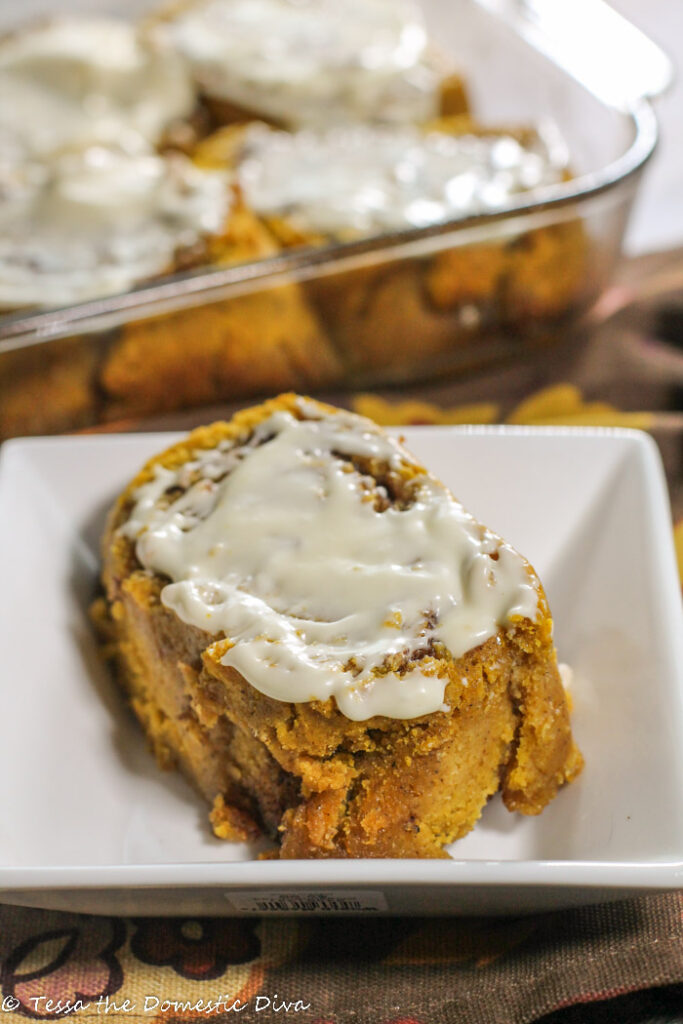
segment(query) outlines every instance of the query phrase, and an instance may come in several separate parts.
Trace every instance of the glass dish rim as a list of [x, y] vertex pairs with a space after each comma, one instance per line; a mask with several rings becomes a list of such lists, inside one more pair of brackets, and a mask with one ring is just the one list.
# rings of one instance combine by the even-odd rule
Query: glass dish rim
[[559, 184], [536, 190], [534, 200], [524, 197], [497, 210], [449, 220], [425, 227], [404, 229], [354, 241], [315, 247], [292, 248], [273, 256], [222, 267], [202, 267], [142, 284], [129, 291], [64, 307], [38, 311], [9, 313], [0, 319], [0, 354], [67, 337], [115, 327], [139, 317], [143, 319], [198, 305], [202, 301], [221, 301], [231, 297], [380, 262], [432, 251], [433, 240], [442, 236], [452, 236], [454, 246], [467, 244], [467, 237], [486, 227], [510, 220], [545, 217], [551, 221], [554, 211], [562, 212], [561, 221], [573, 215], [572, 208], [609, 192], [639, 175], [655, 152], [659, 135], [657, 118], [650, 100], [643, 98], [633, 103], [627, 110], [614, 112], [630, 121], [634, 136], [625, 151], [603, 167]]

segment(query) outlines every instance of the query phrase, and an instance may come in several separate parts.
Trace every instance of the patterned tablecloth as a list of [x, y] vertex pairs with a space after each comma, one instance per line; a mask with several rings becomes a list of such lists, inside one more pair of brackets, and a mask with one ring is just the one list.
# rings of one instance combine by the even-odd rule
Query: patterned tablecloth
[[134, 1024], [207, 1020], [244, 1021], [295, 1020], [311, 1024], [521, 1024], [550, 1013], [544, 1024], [589, 1024], [594, 1021], [642, 1024], [650, 1020], [674, 1022], [683, 1008], [683, 898], [675, 893], [649, 896], [608, 905], [514, 919], [282, 919], [115, 919], [11, 908], [0, 909], [0, 976], [7, 1024], [14, 1018], [55, 1019], [68, 1015], [89, 1022], [112, 1017]]

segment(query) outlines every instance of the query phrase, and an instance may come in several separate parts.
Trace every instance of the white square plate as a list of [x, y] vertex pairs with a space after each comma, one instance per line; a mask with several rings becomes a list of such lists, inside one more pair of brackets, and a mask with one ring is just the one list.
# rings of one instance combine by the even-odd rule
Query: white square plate
[[167, 434], [17, 440], [4, 444], [0, 460], [0, 901], [92, 912], [222, 914], [260, 912], [514, 913], [620, 897], [638, 890], [683, 886], [683, 651], [680, 604], [666, 491], [656, 448], [648, 437], [631, 431], [504, 428], [414, 428], [402, 430], [409, 448], [443, 479], [475, 515], [515, 545], [532, 562], [544, 582], [555, 619], [559, 658], [573, 666], [574, 729], [586, 760], [584, 774], [535, 819], [507, 813], [498, 798], [490, 802], [474, 831], [452, 847], [452, 861], [257, 861], [254, 848], [214, 840], [207, 825], [206, 808], [178, 775], [158, 771], [139, 731], [99, 659], [86, 611], [97, 585], [98, 541], [107, 507], [144, 460], [176, 439]]

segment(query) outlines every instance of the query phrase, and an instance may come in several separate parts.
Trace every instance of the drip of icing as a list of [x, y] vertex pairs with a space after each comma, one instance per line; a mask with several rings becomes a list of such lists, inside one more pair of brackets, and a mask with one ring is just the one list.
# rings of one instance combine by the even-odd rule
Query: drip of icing
[[0, 307], [57, 306], [127, 290], [137, 282], [169, 270], [176, 251], [222, 229], [231, 204], [225, 174], [202, 171], [181, 154], [163, 158], [149, 151], [132, 153], [111, 147], [91, 146], [83, 150], [64, 153], [45, 162], [0, 167]]
[[[420, 661], [433, 644], [444, 644], [457, 659], [521, 617], [534, 620], [538, 608], [535, 580], [523, 559], [508, 545], [479, 525], [437, 480], [417, 469], [409, 503], [387, 503], [387, 494], [351, 464], [354, 457], [377, 459], [394, 471], [416, 465], [411, 456], [371, 422], [344, 412], [300, 420], [287, 412], [277, 412], [258, 427], [248, 444], [197, 452], [192, 462], [177, 470], [157, 467], [154, 478], [136, 491], [130, 516], [120, 529], [135, 545], [141, 565], [172, 580], [162, 590], [162, 601], [187, 624], [228, 637], [232, 644], [222, 658], [260, 692], [282, 701], [301, 702], [334, 698], [340, 711], [352, 720], [365, 720], [377, 714], [406, 720], [444, 709], [445, 678], [437, 676], [433, 660]], [[403, 663], [396, 671], [388, 671], [387, 660], [396, 655]], [[169, 489], [184, 488], [180, 498], [165, 498]]]
[[409, 127], [358, 126], [337, 128], [321, 133], [306, 131], [293, 134], [274, 130], [257, 123], [246, 130], [238, 159], [237, 176], [250, 207], [261, 215], [284, 216], [301, 230], [333, 235], [350, 236], [415, 227], [503, 208], [520, 193], [561, 182], [565, 166], [538, 137], [524, 144], [509, 135], [451, 135], [437, 131], [426, 134]]
[[305, 0], [201, 0], [188, 5], [155, 27], [155, 35], [184, 55], [205, 92], [293, 126], [372, 119], [409, 122], [426, 120], [438, 112], [439, 74], [427, 49], [427, 36], [419, 6], [412, 0]]

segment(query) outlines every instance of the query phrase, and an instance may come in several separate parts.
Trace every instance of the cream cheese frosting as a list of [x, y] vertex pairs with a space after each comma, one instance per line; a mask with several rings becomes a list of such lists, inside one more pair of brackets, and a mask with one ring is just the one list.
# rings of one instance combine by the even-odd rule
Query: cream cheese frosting
[[163, 158], [151, 151], [129, 152], [119, 148], [95, 145], [51, 157], [49, 161], [18, 164], [0, 162], [0, 307], [60, 306], [127, 290], [138, 282], [172, 269], [175, 252], [223, 229], [230, 207], [230, 189], [224, 173], [202, 171], [180, 153]]
[[40, 157], [68, 147], [100, 143], [132, 146], [137, 139], [155, 146], [171, 121], [189, 115], [195, 104], [194, 87], [184, 61], [178, 54], [157, 48], [139, 34], [135, 26], [111, 17], [63, 16], [24, 28], [0, 38], [0, 147], [6, 158], [11, 151], [17, 160]]
[[441, 75], [430, 53], [420, 7], [412, 0], [260, 0], [194, 0], [181, 6], [154, 27], [153, 34], [178, 50], [187, 59], [201, 87], [210, 96], [223, 99], [293, 127], [372, 119], [395, 121], [421, 121], [438, 113], [438, 88]]
[[261, 215], [284, 217], [302, 231], [347, 237], [415, 227], [503, 208], [522, 192], [562, 182], [566, 166], [537, 135], [524, 144], [510, 134], [454, 135], [438, 131], [426, 133], [408, 126], [346, 126], [322, 132], [304, 131], [290, 133], [274, 130], [261, 123], [247, 127], [239, 150], [236, 174], [249, 206]]
[[[445, 678], [437, 673], [427, 654], [434, 645], [445, 645], [456, 659], [514, 623], [517, 617], [535, 619], [538, 601], [535, 577], [519, 553], [477, 523], [437, 480], [420, 469], [407, 451], [368, 420], [343, 411], [324, 415], [302, 403], [303, 420], [283, 410], [272, 414], [242, 446], [225, 442], [210, 450], [199, 450], [179, 469], [156, 467], [153, 478], [134, 492], [132, 511], [120, 530], [133, 542], [141, 565], [168, 578], [161, 601], [185, 623], [231, 640], [222, 664], [233, 667], [258, 691], [281, 701], [304, 702], [333, 698], [342, 714], [356, 721], [380, 715], [407, 720], [444, 709]], [[353, 463], [354, 459], [378, 460], [391, 471], [416, 467], [410, 501], [373, 500], [388, 493]], [[388, 671], [387, 660], [399, 655], [404, 670]]]

